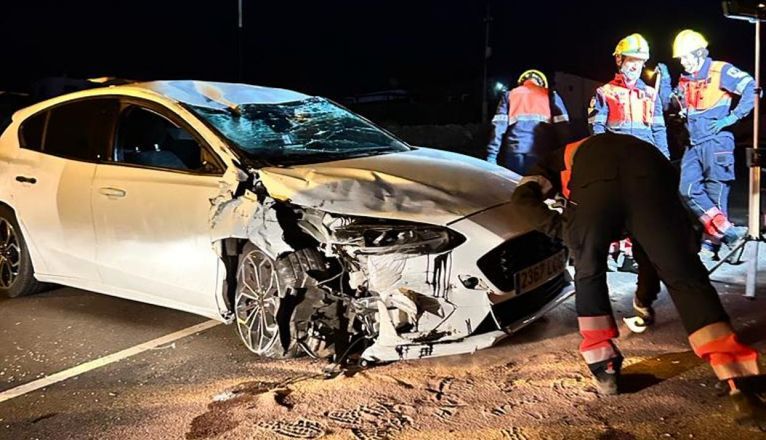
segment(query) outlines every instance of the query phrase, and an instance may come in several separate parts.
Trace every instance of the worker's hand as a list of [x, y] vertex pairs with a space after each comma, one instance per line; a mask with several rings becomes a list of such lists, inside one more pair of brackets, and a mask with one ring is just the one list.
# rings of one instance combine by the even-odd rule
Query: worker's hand
[[660, 74], [662, 78], [666, 78], [669, 79], [670, 77], [669, 71], [667, 67], [664, 63], [658, 63], [655, 70]]
[[723, 129], [732, 125], [737, 122], [738, 118], [734, 114], [730, 114], [725, 117], [719, 120], [715, 121], [711, 123], [709, 129], [715, 134], [719, 133]]

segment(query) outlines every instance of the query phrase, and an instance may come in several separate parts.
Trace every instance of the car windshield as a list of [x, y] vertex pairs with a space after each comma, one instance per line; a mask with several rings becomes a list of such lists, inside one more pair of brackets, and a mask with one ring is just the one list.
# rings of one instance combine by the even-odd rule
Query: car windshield
[[232, 109], [219, 109], [190, 105], [191, 109], [214, 127], [238, 149], [253, 159], [275, 165], [285, 165], [325, 161], [387, 153], [407, 151], [410, 147], [364, 119], [347, 110], [324, 99], [312, 97], [301, 101], [276, 104], [241, 104]]

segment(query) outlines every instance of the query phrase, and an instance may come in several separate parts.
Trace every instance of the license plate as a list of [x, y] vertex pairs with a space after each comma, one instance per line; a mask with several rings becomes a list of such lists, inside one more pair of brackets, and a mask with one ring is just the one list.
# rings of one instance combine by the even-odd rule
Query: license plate
[[535, 289], [557, 275], [564, 271], [566, 264], [566, 252], [563, 250], [558, 253], [544, 260], [522, 270], [517, 273], [515, 277], [516, 294], [519, 295]]

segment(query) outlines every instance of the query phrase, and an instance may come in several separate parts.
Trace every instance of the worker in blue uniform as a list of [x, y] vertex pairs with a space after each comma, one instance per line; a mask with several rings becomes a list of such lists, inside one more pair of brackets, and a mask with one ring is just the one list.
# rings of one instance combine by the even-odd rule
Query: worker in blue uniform
[[[689, 207], [702, 224], [704, 231], [701, 253], [702, 257], [715, 257], [722, 243], [732, 245], [746, 234], [746, 228], [733, 226], [728, 217], [728, 198], [731, 185], [735, 178], [734, 161], [735, 140], [729, 128], [752, 111], [756, 96], [754, 80], [749, 74], [726, 62], [712, 60], [707, 49], [708, 43], [700, 33], [687, 29], [678, 34], [673, 45], [673, 57], [678, 58], [686, 73], [681, 75], [676, 89], [671, 89], [669, 78], [662, 88], [661, 98], [666, 107], [675, 106], [685, 116], [689, 139], [682, 161], [680, 187], [681, 194]], [[739, 103], [732, 109], [732, 100], [735, 94], [740, 96]]]
[[538, 157], [567, 143], [569, 117], [562, 99], [555, 91], [549, 90], [548, 80], [542, 72], [532, 69], [524, 72], [517, 81], [518, 86], [503, 94], [492, 121], [493, 129], [490, 141], [487, 147], [486, 158], [489, 162], [503, 166], [519, 174], [524, 174], [536, 161]]

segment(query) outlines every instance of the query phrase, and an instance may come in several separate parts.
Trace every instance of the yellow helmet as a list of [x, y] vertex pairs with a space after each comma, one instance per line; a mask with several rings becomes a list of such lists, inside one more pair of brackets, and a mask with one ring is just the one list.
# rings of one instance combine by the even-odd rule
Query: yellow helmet
[[709, 44], [702, 34], [692, 30], [687, 29], [680, 32], [676, 37], [673, 44], [673, 58], [679, 58], [689, 53], [699, 49], [706, 48]]
[[546, 75], [540, 71], [535, 69], [529, 69], [522, 73], [518, 79], [517, 83], [520, 85], [524, 83], [527, 79], [538, 79], [544, 88], [548, 88], [548, 83]]
[[627, 56], [644, 60], [649, 59], [649, 47], [648, 43], [642, 35], [637, 33], [635, 33], [626, 37], [619, 41], [612, 56]]

